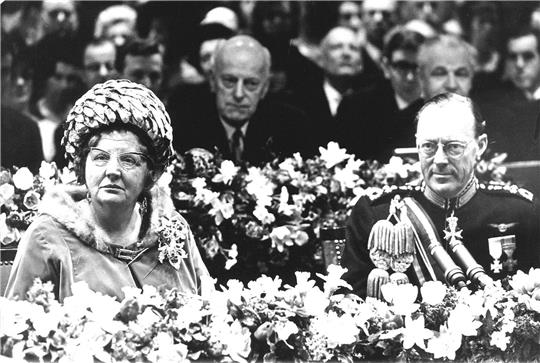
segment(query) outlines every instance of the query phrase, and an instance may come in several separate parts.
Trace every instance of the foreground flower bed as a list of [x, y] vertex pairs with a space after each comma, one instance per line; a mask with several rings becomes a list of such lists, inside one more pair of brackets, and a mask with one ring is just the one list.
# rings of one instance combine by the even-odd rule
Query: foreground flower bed
[[158, 362], [203, 361], [347, 361], [367, 359], [434, 359], [527, 361], [540, 358], [540, 268], [526, 274], [521, 271], [510, 280], [497, 283], [488, 289], [472, 292], [468, 290], [456, 291], [437, 282], [426, 283], [421, 289], [411, 285], [386, 285], [383, 292], [386, 302], [369, 298], [365, 301], [351, 294], [335, 294], [337, 288], [348, 288], [340, 278], [344, 270], [331, 264], [326, 275], [317, 276], [324, 282], [321, 290], [306, 272], [296, 272], [296, 286], [283, 286], [279, 278], [262, 277], [246, 285], [233, 279], [218, 291], [207, 292], [203, 297], [179, 294], [175, 289], [166, 291], [147, 286], [142, 289], [124, 289], [125, 299], [121, 302], [91, 291], [84, 283], [74, 284], [73, 295], [60, 304], [54, 300], [51, 283], [36, 282], [24, 302], [0, 298], [1, 355], [18, 359], [89, 362], [143, 361]]

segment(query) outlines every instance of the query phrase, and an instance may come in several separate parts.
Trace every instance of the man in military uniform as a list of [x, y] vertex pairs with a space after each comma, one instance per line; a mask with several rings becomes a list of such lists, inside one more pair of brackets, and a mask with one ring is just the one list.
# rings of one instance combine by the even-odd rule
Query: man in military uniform
[[[421, 285], [425, 280], [439, 279], [444, 280], [445, 274], [439, 275], [436, 270], [445, 270], [439, 261], [433, 258], [430, 246], [419, 252], [419, 241], [424, 232], [432, 228], [435, 238], [439, 240], [441, 248], [457, 263], [459, 258], [450, 246], [453, 238], [457, 236], [476, 261], [492, 279], [498, 279], [514, 273], [519, 269], [526, 271], [531, 267], [540, 267], [540, 205], [530, 192], [515, 186], [505, 186], [492, 184], [480, 185], [474, 175], [475, 166], [488, 144], [487, 136], [484, 132], [485, 125], [479, 112], [469, 98], [451, 93], [446, 93], [435, 97], [426, 103], [418, 113], [416, 139], [424, 182], [422, 186], [415, 187], [411, 186], [389, 188], [378, 198], [371, 200], [367, 197], [362, 197], [352, 211], [347, 227], [347, 240], [342, 263], [349, 270], [344, 277], [353, 287], [355, 293], [365, 297], [368, 275], [376, 267], [371, 259], [368, 244], [372, 245], [369, 232], [377, 221], [386, 220], [391, 212], [390, 205], [395, 204], [396, 196], [412, 198], [419, 207], [420, 220], [424, 219], [424, 225], [414, 226], [414, 263], [405, 271], [411, 283]], [[428, 260], [433, 265], [419, 263], [422, 259]], [[466, 275], [469, 266], [462, 266]]]

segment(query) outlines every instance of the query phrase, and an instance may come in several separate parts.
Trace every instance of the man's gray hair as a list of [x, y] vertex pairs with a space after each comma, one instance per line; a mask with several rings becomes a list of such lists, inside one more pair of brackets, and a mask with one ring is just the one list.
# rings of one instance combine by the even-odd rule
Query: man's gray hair
[[424, 67], [427, 64], [429, 56], [435, 47], [440, 47], [448, 49], [462, 49], [467, 56], [468, 63], [473, 71], [476, 70], [478, 62], [478, 52], [473, 46], [464, 40], [458, 37], [453, 35], [442, 34], [426, 40], [420, 47], [418, 55], [418, 63], [420, 67]]

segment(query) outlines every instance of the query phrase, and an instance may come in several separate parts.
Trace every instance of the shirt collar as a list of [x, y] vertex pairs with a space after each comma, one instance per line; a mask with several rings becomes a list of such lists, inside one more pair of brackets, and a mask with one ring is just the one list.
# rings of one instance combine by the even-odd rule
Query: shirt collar
[[[228, 141], [229, 140], [233, 139], [232, 138], [233, 133], [235, 132], [237, 128], [231, 125], [224, 121], [220, 117], [220, 121], [223, 126], [225, 130]], [[249, 123], [249, 121], [243, 124], [240, 128], [240, 129], [245, 137], [247, 130]]]
[[396, 93], [394, 93], [394, 97], [399, 110], [402, 110], [408, 107], [412, 102], [408, 102], [406, 101]]
[[332, 87], [330, 83], [325, 79], [323, 84], [323, 88], [330, 107], [330, 112], [331, 110], [332, 115], [336, 115], [337, 109], [342, 98], [342, 94], [333, 87]]
[[536, 90], [532, 95], [532, 99], [536, 100], [540, 100], [540, 87], [536, 89]]
[[478, 189], [478, 182], [477, 178], [473, 176], [464, 188], [458, 195], [456, 198], [447, 199], [442, 197], [437, 194], [427, 186], [424, 181], [423, 188], [423, 193], [426, 198], [431, 202], [436, 205], [444, 209], [448, 209], [452, 207], [457, 209], [469, 202], [476, 193]]

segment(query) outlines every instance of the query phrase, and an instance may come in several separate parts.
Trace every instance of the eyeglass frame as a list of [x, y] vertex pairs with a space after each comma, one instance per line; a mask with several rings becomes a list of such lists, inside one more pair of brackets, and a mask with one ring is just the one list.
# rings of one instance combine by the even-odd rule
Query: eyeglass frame
[[[417, 144], [418, 153], [428, 158], [433, 158], [437, 153], [441, 145], [443, 149], [443, 153], [449, 158], [456, 160], [461, 159], [465, 153], [468, 146], [476, 140], [472, 139], [466, 142], [454, 140], [442, 143], [440, 138], [437, 142], [427, 140], [421, 141], [423, 142]], [[464, 148], [459, 155], [449, 155], [447, 148], [449, 144], [458, 144]], [[421, 145], [426, 143], [431, 143], [437, 146], [435, 150], [431, 155], [421, 150]]]
[[[119, 158], [125, 155], [134, 155], [141, 156], [150, 166], [153, 164], [151, 158], [147, 154], [139, 152], [132, 152], [114, 153], [101, 149], [97, 147], [90, 147], [87, 155], [89, 156], [91, 161], [95, 166], [102, 167], [106, 166], [110, 161], [112, 155], [115, 155], [117, 162], [121, 169], [125, 171], [129, 171], [141, 166], [142, 165], [135, 165], [131, 167], [126, 167]], [[107, 154], [110, 158], [100, 166], [101, 162], [96, 163], [96, 161], [91, 157], [92, 151], [96, 151]]]

